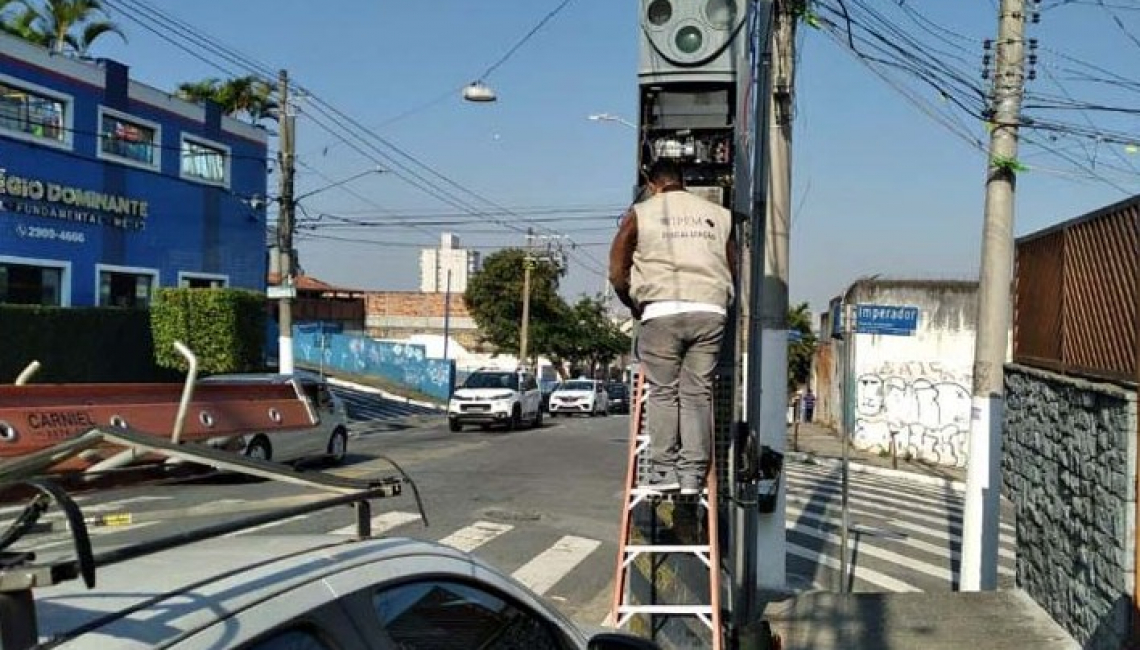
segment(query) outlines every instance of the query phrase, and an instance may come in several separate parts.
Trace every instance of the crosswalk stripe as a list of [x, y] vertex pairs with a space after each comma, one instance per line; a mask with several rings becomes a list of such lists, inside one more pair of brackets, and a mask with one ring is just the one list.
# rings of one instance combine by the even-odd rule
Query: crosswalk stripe
[[[862, 482], [878, 486], [889, 487], [910, 493], [939, 498], [953, 497], [962, 500], [965, 496], [965, 491], [953, 485], [947, 485], [939, 487], [911, 480], [904, 476], [886, 476], [861, 470], [857, 467], [852, 467], [849, 477], [852, 482]], [[800, 474], [824, 477], [840, 477], [841, 471], [839, 467], [815, 465], [801, 462], [792, 462], [784, 468], [789, 472], [795, 472]]]
[[[961, 521], [961, 512], [924, 504], [896, 496], [869, 495], [862, 488], [848, 491], [862, 505], [883, 509], [889, 508], [895, 511], [905, 512], [908, 517], [927, 520], [939, 524], [948, 523], [947, 514], [953, 518], [948, 521]], [[789, 498], [810, 499], [815, 496], [826, 495], [837, 497], [842, 494], [841, 486], [814, 482], [789, 476], [787, 479], [789, 491]], [[790, 492], [793, 487], [812, 491], [812, 496], [803, 496]], [[1014, 527], [1003, 522], [999, 527], [1003, 530], [1014, 533]]]
[[[904, 501], [909, 505], [919, 504], [929, 508], [959, 513], [963, 510], [961, 499], [931, 497], [902, 490], [895, 490], [866, 484], [862, 482], [850, 481], [848, 490], [873, 497]], [[820, 476], [807, 476], [788, 473], [789, 482], [803, 485], [826, 486], [836, 489], [842, 489], [842, 477]]]
[[[849, 571], [853, 568], [855, 577], [860, 580], [878, 586], [889, 592], [920, 592], [920, 589], [902, 581], [870, 569], [855, 566], [849, 567]], [[787, 554], [809, 560], [816, 564], [822, 564], [833, 570], [840, 571], [842, 567], [840, 561], [828, 555], [790, 543], [787, 546]]]
[[[909, 537], [905, 536], [899, 539], [890, 540], [891, 543], [903, 545], [917, 550], [953, 561], [960, 559], [960, 553], [952, 550], [947, 546], [936, 545]], [[787, 522], [786, 527], [790, 529], [795, 528], [795, 525], [803, 521], [808, 520], [821, 524], [834, 523], [838, 522], [838, 517], [821, 517], [809, 511], [805, 511], [798, 508], [788, 507], [786, 512], [797, 517], [796, 523]], [[998, 572], [1010, 576], [1014, 575], [1013, 569], [1003, 565], [998, 565]], [[870, 540], [864, 538], [860, 541], [860, 546], [869, 545]]]
[[[961, 533], [956, 534], [944, 528], [937, 529], [924, 526], [904, 519], [885, 516], [857, 507], [849, 507], [850, 514], [884, 521], [890, 528], [916, 533], [943, 541], [949, 544], [962, 541]], [[999, 555], [1012, 561], [1016, 559], [1015, 547], [1017, 541], [1011, 536], [1001, 535], [1000, 539], [1002, 543], [999, 547]], [[826, 521], [837, 522], [841, 520], [841, 513], [838, 509], [838, 503], [823, 504], [823, 516]], [[807, 508], [802, 510], [790, 504], [786, 509], [789, 514], [800, 512], [812, 513], [813, 509]], [[805, 500], [798, 500], [793, 502], [806, 505]], [[961, 530], [960, 525], [957, 530]]]
[[551, 547], [514, 572], [513, 577], [527, 586], [537, 594], [543, 595], [561, 579], [571, 571], [591, 553], [601, 545], [601, 541], [573, 536], [564, 536]]
[[440, 540], [439, 543], [450, 546], [462, 551], [469, 552], [505, 533], [513, 529], [512, 525], [481, 521], [477, 521], [473, 524], [463, 528]]
[[[859, 544], [859, 554], [877, 558], [896, 565], [907, 570], [925, 574], [934, 578], [948, 582], [953, 581], [956, 577], [951, 567], [934, 565], [914, 559], [892, 551], [865, 544]], [[791, 523], [785, 529], [837, 545], [841, 545], [841, 539], [839, 535], [826, 532], [813, 527]]]
[[[372, 518], [371, 523], [371, 532], [373, 536], [380, 535], [390, 530], [407, 523], [420, 519], [420, 514], [402, 511], [393, 511], [380, 514]], [[354, 535], [358, 532], [356, 524], [343, 527], [328, 532], [331, 535]]]
[[[864, 499], [852, 499], [855, 503], [852, 507], [860, 510], [862, 515], [890, 519], [905, 519], [944, 528], [948, 531], [958, 531], [956, 535], [960, 538], [962, 527], [961, 519], [948, 519], [945, 512], [940, 515], [929, 515]], [[790, 493], [787, 497], [787, 502], [805, 506], [813, 504], [821, 504], [819, 500], [813, 496], [803, 496]], [[1013, 547], [1016, 543], [1015, 536], [1002, 533], [1000, 537], [1001, 542]], [[822, 502], [822, 504], [831, 507], [839, 506], [838, 498]]]

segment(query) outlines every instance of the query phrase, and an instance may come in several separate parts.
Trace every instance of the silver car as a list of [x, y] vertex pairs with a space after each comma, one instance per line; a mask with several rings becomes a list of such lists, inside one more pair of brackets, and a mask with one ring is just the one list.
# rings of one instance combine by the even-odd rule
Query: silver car
[[88, 591], [78, 580], [36, 591], [36, 606], [41, 638], [60, 650], [168, 648], [182, 650], [238, 648], [245, 650], [377, 650], [381, 649], [630, 650], [657, 648], [656, 644], [610, 630], [591, 635], [524, 586], [474, 556], [440, 544], [400, 538], [334, 541], [325, 536], [290, 535], [219, 538], [137, 558], [98, 570], [98, 588]]
[[280, 462], [293, 462], [322, 459], [338, 464], [343, 461], [347, 454], [349, 420], [346, 405], [329, 389], [328, 385], [319, 375], [301, 372], [291, 375], [267, 373], [213, 375], [198, 381], [205, 383], [254, 383], [263, 382], [278, 383], [291, 382], [305, 395], [318, 418], [318, 424], [311, 428], [282, 431], [252, 431], [236, 438], [210, 441], [215, 446], [238, 451], [252, 458]]

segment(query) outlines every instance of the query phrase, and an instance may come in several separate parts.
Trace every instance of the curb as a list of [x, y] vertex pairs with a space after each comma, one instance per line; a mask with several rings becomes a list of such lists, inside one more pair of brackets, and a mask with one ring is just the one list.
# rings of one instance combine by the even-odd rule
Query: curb
[[[855, 462], [849, 462], [848, 467], [851, 472], [905, 480], [932, 486], [964, 492], [966, 488], [966, 483], [959, 481], [909, 471], [886, 468]], [[828, 456], [818, 456], [809, 452], [796, 452], [790, 451], [785, 454], [786, 458], [797, 462], [820, 465], [839, 469], [843, 464], [841, 459]]]
[[443, 406], [439, 404], [412, 399], [391, 393], [375, 387], [359, 384], [340, 379], [326, 375], [326, 381], [330, 384], [380, 396], [388, 400], [441, 411], [446, 410]]

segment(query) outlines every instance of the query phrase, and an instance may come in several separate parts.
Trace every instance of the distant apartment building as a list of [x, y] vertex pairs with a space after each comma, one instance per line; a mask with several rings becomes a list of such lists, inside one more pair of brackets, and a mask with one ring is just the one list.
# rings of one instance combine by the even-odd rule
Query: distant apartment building
[[[449, 290], [453, 293], [461, 294], [466, 291], [469, 277], [480, 268], [481, 260], [479, 252], [459, 247], [459, 237], [451, 233], [442, 233], [439, 248], [421, 250], [420, 263], [421, 276], [420, 291], [424, 293], [443, 293]], [[450, 283], [448, 278], [450, 273]]]

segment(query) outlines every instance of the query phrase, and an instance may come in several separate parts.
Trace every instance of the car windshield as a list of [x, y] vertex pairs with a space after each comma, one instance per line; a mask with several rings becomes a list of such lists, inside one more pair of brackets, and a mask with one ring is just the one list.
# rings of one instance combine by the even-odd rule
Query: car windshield
[[627, 391], [624, 384], [612, 384], [607, 387], [607, 391], [610, 395], [615, 396], [625, 396]]
[[587, 381], [569, 381], [560, 386], [557, 390], [560, 391], [590, 391], [594, 390], [594, 383]]
[[475, 373], [468, 377], [464, 384], [464, 388], [497, 388], [514, 389], [518, 386], [516, 377], [513, 373], [505, 372], [498, 373]]

